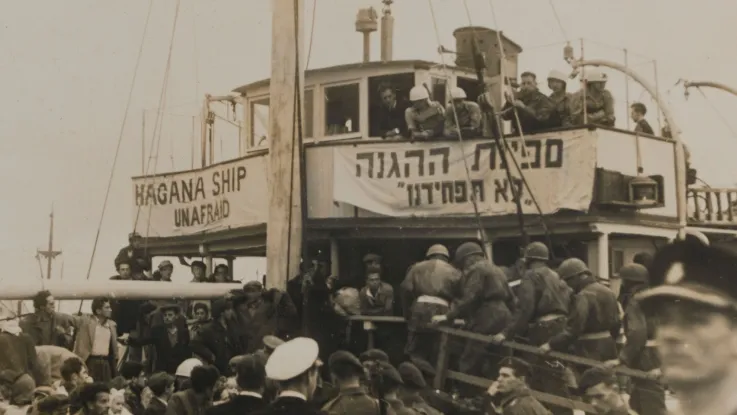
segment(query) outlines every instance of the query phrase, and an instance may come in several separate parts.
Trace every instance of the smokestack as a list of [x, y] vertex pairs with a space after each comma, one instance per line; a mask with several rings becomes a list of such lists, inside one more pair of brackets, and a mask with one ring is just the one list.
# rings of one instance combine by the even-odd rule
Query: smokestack
[[393, 31], [394, 19], [391, 13], [390, 7], [394, 0], [383, 0], [384, 5], [381, 26], [381, 58], [382, 62], [387, 62], [392, 60], [393, 52]]
[[378, 16], [376, 10], [372, 7], [364, 9], [359, 9], [357, 15], [355, 24], [357, 32], [363, 33], [363, 62], [370, 62], [370, 34], [378, 29], [378, 21], [377, 23]]

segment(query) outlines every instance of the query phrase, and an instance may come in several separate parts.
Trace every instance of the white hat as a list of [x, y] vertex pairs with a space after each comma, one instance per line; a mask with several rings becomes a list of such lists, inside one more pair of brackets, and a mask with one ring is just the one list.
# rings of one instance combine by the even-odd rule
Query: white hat
[[452, 99], [466, 99], [467, 97], [466, 92], [461, 88], [456, 86], [451, 88]]
[[298, 337], [282, 344], [276, 347], [270, 356], [265, 367], [266, 376], [272, 380], [283, 381], [295, 378], [314, 366], [318, 359], [319, 347], [316, 341], [312, 339], [303, 337]]
[[561, 71], [557, 70], [551, 70], [549, 74], [548, 75], [548, 80], [552, 79], [561, 81], [565, 83], [567, 83], [567, 78], [566, 74]]
[[202, 362], [198, 359], [194, 358], [190, 358], [183, 361], [177, 368], [175, 372], [176, 376], [180, 376], [189, 378], [193, 369], [198, 366], [202, 366]]
[[419, 85], [414, 87], [410, 90], [409, 99], [411, 101], [417, 101], [429, 99], [429, 95], [427, 90], [423, 85]]

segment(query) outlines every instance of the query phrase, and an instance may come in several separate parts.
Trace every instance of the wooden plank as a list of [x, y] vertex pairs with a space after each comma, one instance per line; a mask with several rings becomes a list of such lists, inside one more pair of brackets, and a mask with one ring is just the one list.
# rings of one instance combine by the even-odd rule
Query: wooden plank
[[[558, 396], [537, 391], [531, 390], [532, 395], [541, 403], [554, 405], [575, 410], [579, 410], [588, 413], [597, 413], [591, 405], [590, 405], [580, 401], [564, 398]], [[465, 374], [460, 372], [452, 371], [447, 371], [447, 378], [455, 380], [484, 388], [488, 388], [492, 383], [493, 381], [488, 379]]]

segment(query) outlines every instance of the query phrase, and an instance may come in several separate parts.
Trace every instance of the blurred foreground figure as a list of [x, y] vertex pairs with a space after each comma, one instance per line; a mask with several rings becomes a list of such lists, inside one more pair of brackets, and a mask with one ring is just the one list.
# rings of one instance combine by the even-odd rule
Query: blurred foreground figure
[[685, 241], [679, 241], [667, 246], [655, 255], [650, 270], [650, 287], [634, 297], [641, 302], [644, 313], [657, 321], [655, 336], [664, 382], [676, 392], [680, 405], [680, 411], [685, 415], [707, 414], [714, 415], [729, 415], [737, 413], [737, 396], [734, 392], [737, 387], [737, 286], [733, 282], [737, 272], [737, 254], [722, 248], [705, 245], [696, 238], [687, 237]]

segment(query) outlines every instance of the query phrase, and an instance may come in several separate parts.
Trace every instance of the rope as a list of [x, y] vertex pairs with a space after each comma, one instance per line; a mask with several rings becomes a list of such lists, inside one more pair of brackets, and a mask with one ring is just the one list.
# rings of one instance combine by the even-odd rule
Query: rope
[[726, 118], [710, 100], [700, 87], [695, 87], [700, 93], [707, 103], [720, 119], [721, 121], [727, 128], [736, 139], [737, 137], [737, 132], [729, 123]]
[[305, 71], [309, 66], [313, 43], [314, 34], [317, 10], [317, 0], [313, 0], [313, 11], [311, 24], [310, 35], [308, 46], [308, 50], [306, 60], [305, 67]]
[[[557, 10], [554, 3], [554, 0], [549, 0], [549, 3], [551, 7], [554, 16], [556, 20], [562, 34], [567, 43], [568, 41], [569, 43], [569, 38], [565, 29], [557, 12]], [[489, 0], [489, 1], [491, 5], [492, 0]]]
[[470, 170], [465, 152], [464, 143], [455, 104], [454, 98], [452, 94], [452, 88], [447, 84], [451, 77], [446, 64], [444, 55], [441, 50], [442, 43], [432, 0], [428, 0], [438, 45], [438, 53], [441, 59], [441, 64], [446, 80], [446, 88], [451, 99], [452, 109], [457, 132], [458, 136], [458, 140], [461, 145], [462, 158], [466, 175], [467, 187], [471, 189], [470, 196], [470, 201], [474, 210], [474, 215], [476, 219], [482, 241], [485, 245], [488, 243], [485, 230], [484, 231], [478, 206], [477, 197], [472, 187]]
[[124, 114], [119, 133], [118, 139], [109, 177], [101, 214], [97, 229], [92, 252], [87, 272], [86, 279], [89, 280], [91, 274], [91, 270], [97, 248], [111, 188], [117, 162], [122, 141], [124, 130], [128, 116], [131, 102], [142, 54], [152, 10], [153, 0], [150, 0], [144, 26], [144, 29], [134, 68], [134, 72], [130, 87]]

